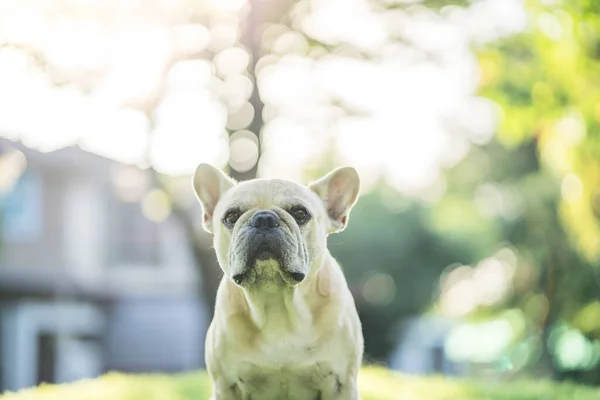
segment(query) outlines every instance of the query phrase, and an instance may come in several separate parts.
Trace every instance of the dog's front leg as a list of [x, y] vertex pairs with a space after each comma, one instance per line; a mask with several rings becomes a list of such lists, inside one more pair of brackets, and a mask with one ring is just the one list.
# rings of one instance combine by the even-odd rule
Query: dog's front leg
[[334, 394], [330, 396], [324, 393], [325, 392], [320, 392], [317, 399], [322, 400], [362, 400], [358, 392], [359, 391], [347, 389], [343, 389], [343, 390]]
[[343, 390], [335, 396], [334, 395], [333, 399], [338, 400], [361, 400], [361, 398], [357, 390], [346, 389], [344, 390]]
[[246, 400], [237, 384], [229, 384], [226, 382], [221, 381], [213, 382], [213, 393], [210, 400]]
[[356, 382], [354, 379], [349, 379], [345, 382], [338, 386], [338, 390], [336, 394], [332, 399], [339, 400], [361, 400], [360, 394], [359, 394]]
[[355, 379], [340, 379], [331, 374], [330, 379], [333, 378], [336, 380], [330, 382], [318, 394], [317, 399], [322, 400], [361, 400], [357, 387]]

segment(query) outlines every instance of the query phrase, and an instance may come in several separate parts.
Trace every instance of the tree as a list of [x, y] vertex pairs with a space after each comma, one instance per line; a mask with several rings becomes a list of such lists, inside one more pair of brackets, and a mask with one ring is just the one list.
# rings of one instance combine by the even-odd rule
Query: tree
[[[511, 243], [520, 254], [522, 269], [534, 273], [528, 280], [521, 274], [514, 292], [497, 310], [515, 307], [523, 312], [532, 327], [528, 334], [538, 338], [543, 347], [542, 362], [552, 367], [555, 377], [573, 379], [596, 384], [600, 377], [597, 357], [593, 356], [599, 343], [598, 295], [600, 250], [600, 225], [598, 220], [599, 152], [600, 120], [598, 110], [599, 99], [595, 88], [600, 80], [600, 5], [595, 2], [542, 2], [532, 1], [527, 3], [530, 20], [524, 32], [480, 47], [477, 51], [481, 70], [480, 93], [498, 103], [502, 116], [496, 143], [474, 151], [463, 163], [462, 170], [454, 171], [450, 191], [466, 197], [487, 191], [489, 195], [483, 198], [501, 239]], [[564, 357], [568, 340], [574, 340], [582, 346], [584, 355], [575, 360]], [[470, 181], [461, 180], [465, 168], [480, 168]], [[514, 215], [503, 213], [502, 208], [513, 202], [521, 210]], [[495, 196], [501, 200], [494, 211]]]
[[500, 141], [509, 146], [515, 146], [534, 139], [542, 167], [561, 183], [560, 217], [573, 242], [587, 261], [596, 265], [600, 259], [600, 228], [597, 223], [598, 211], [598, 174], [600, 118], [598, 96], [594, 88], [600, 81], [600, 16], [600, 5], [595, 2], [586, 1], [569, 3], [547, 2], [529, 2], [531, 21], [527, 32], [484, 47], [480, 52], [480, 63], [482, 67], [482, 93], [500, 104], [504, 115], [498, 136]]

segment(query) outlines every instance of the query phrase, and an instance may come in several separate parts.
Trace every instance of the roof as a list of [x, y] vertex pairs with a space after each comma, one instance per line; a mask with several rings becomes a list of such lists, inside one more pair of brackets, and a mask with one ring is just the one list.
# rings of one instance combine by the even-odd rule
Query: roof
[[65, 147], [48, 152], [42, 152], [38, 150], [30, 148], [19, 142], [0, 137], [0, 154], [11, 148], [21, 151], [26, 157], [29, 163], [45, 169], [76, 171], [83, 173], [89, 173], [96, 177], [109, 175], [112, 166], [128, 166], [128, 165], [87, 151], [76, 145]]

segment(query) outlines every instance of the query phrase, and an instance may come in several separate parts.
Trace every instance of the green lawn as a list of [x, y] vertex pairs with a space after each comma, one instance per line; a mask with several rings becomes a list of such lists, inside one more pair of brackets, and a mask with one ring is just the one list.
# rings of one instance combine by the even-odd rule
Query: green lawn
[[[384, 369], [370, 367], [362, 370], [359, 380], [359, 386], [364, 400], [525, 400], [600, 400], [600, 389], [586, 388], [568, 384], [554, 384], [542, 381], [527, 382], [477, 383], [439, 378], [422, 378], [405, 376], [393, 373]], [[96, 380], [83, 381], [68, 385], [46, 385], [33, 389], [1, 396], [0, 400], [201, 400], [209, 398], [210, 384], [205, 373], [168, 376], [169, 375], [127, 375], [112, 373]]]

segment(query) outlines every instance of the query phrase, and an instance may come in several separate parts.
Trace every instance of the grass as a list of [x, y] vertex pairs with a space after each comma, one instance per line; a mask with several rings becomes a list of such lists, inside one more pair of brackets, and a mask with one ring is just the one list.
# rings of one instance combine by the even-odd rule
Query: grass
[[[479, 381], [454, 380], [440, 377], [411, 377], [391, 372], [382, 368], [369, 367], [363, 369], [359, 377], [359, 386], [363, 400], [591, 400], [600, 400], [600, 388], [588, 388], [566, 383], [558, 384], [546, 381], [523, 381], [495, 383], [486, 383]], [[182, 375], [130, 375], [111, 373], [95, 380], [87, 380], [65, 385], [45, 385], [15, 393], [10, 393], [0, 396], [0, 400], [199, 400], [210, 399], [210, 383], [205, 373], [199, 372]]]

